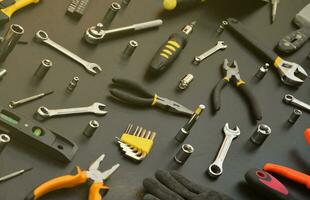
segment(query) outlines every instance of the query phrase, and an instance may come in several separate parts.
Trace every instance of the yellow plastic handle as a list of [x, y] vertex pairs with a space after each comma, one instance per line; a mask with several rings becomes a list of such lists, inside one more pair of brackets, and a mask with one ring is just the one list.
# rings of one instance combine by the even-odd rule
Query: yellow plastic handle
[[77, 171], [77, 174], [75, 175], [68, 175], [56, 178], [44, 183], [34, 190], [34, 200], [36, 200], [50, 192], [55, 191], [61, 189], [67, 188], [71, 188], [82, 184], [87, 182], [88, 178], [86, 172], [82, 171], [81, 170], [79, 167], [76, 167]]
[[109, 191], [109, 187], [105, 186], [103, 182], [98, 182], [100, 183], [93, 183], [91, 186], [89, 191], [89, 195], [88, 200], [103, 200], [103, 198], [107, 193]]
[[25, 7], [31, 4], [35, 4], [40, 2], [40, 0], [17, 0], [16, 3], [6, 8], [2, 9], [2, 12], [8, 16], [9, 17], [10, 17], [14, 14], [13, 13], [20, 9]]

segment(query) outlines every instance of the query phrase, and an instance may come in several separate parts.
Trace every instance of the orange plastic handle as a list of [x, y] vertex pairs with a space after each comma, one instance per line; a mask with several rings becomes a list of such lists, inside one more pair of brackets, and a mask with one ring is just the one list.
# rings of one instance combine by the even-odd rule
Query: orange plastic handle
[[304, 185], [309, 189], [310, 189], [310, 176], [300, 172], [287, 167], [282, 166], [274, 164], [268, 163], [266, 163], [263, 169], [266, 171], [275, 173], [287, 178], [294, 181]]
[[305, 137], [306, 140], [309, 145], [310, 145], [310, 128], [306, 129], [304, 133]]
[[100, 183], [93, 183], [91, 186], [89, 191], [89, 195], [88, 200], [102, 200], [105, 195], [106, 195], [109, 190], [109, 186], [108, 188], [103, 182], [98, 182]]
[[56, 178], [44, 183], [38, 187], [34, 190], [34, 200], [36, 200], [41, 197], [45, 195], [50, 192], [55, 191], [59, 189], [70, 188], [80, 185], [87, 182], [88, 178], [86, 172], [82, 171], [81, 170], [79, 167], [76, 167], [77, 171], [77, 174], [75, 175], [68, 175]]

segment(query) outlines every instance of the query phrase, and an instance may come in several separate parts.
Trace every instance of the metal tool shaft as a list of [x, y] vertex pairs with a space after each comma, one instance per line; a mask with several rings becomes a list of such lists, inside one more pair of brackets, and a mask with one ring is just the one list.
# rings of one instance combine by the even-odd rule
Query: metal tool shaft
[[14, 108], [20, 105], [33, 101], [39, 99], [43, 97], [51, 94], [55, 92], [53, 91], [46, 93], [42, 93], [32, 96], [16, 101], [12, 101], [9, 103], [9, 107], [12, 108]]

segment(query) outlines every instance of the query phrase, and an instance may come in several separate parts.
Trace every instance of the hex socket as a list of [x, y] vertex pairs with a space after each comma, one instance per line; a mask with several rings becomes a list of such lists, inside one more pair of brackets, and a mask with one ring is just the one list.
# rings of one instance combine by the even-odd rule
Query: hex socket
[[264, 124], [259, 124], [256, 130], [253, 134], [250, 139], [253, 143], [257, 145], [262, 145], [260, 144], [264, 143], [267, 138], [271, 133], [271, 128], [268, 126]]
[[83, 135], [89, 138], [92, 137], [95, 132], [99, 127], [99, 122], [95, 120], [91, 120], [88, 124], [84, 131], [83, 130]]
[[183, 144], [181, 148], [177, 153], [174, 158], [174, 160], [178, 163], [182, 165], [187, 161], [190, 156], [194, 151], [194, 148], [189, 144]]
[[6, 146], [10, 141], [10, 137], [8, 135], [4, 134], [0, 134], [0, 153], [3, 151]]
[[123, 53], [123, 57], [126, 58], [131, 57], [129, 56], [133, 56], [132, 55], [138, 46], [138, 42], [134, 40], [130, 40], [127, 45]]
[[121, 9], [121, 5], [119, 3], [115, 2], [113, 2], [107, 11], [102, 21], [102, 23], [105, 29], [106, 28], [111, 24], [119, 10]]
[[0, 63], [3, 63], [14, 48], [23, 34], [24, 34], [24, 28], [17, 24], [12, 24], [2, 39], [1, 43], [0, 44]]
[[53, 64], [52, 61], [51, 61], [47, 59], [43, 59], [45, 60], [42, 60], [39, 66], [36, 71], [35, 70], [34, 77], [36, 77], [38, 79], [43, 79], [46, 75], [48, 71], [49, 71]]
[[288, 121], [289, 123], [294, 124], [295, 124], [298, 119], [299, 119], [302, 114], [302, 111], [298, 109], [294, 109], [291, 115], [289, 116]]

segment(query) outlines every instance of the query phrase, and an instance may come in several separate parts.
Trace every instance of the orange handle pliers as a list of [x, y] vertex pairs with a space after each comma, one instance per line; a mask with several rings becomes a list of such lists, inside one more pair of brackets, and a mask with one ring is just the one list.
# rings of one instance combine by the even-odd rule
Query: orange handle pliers
[[103, 159], [104, 159], [105, 155], [103, 154], [91, 165], [87, 171], [81, 171], [80, 167], [76, 167], [76, 171], [73, 175], [69, 175], [58, 177], [46, 182], [39, 186], [30, 193], [24, 200], [36, 200], [50, 192], [62, 189], [75, 187], [79, 185], [84, 184], [87, 182], [91, 182], [92, 183], [90, 187], [89, 193], [88, 200], [102, 200], [109, 190], [109, 187], [105, 185], [104, 181], [108, 179], [118, 168], [121, 165], [117, 164], [110, 169], [104, 172], [98, 170], [99, 166]]
[[287, 178], [296, 182], [305, 185], [309, 190], [310, 188], [310, 176], [308, 175], [292, 169], [290, 168], [278, 165], [269, 163], [268, 163], [266, 164], [265, 165], [263, 169], [266, 170], [264, 171], [275, 173]]

